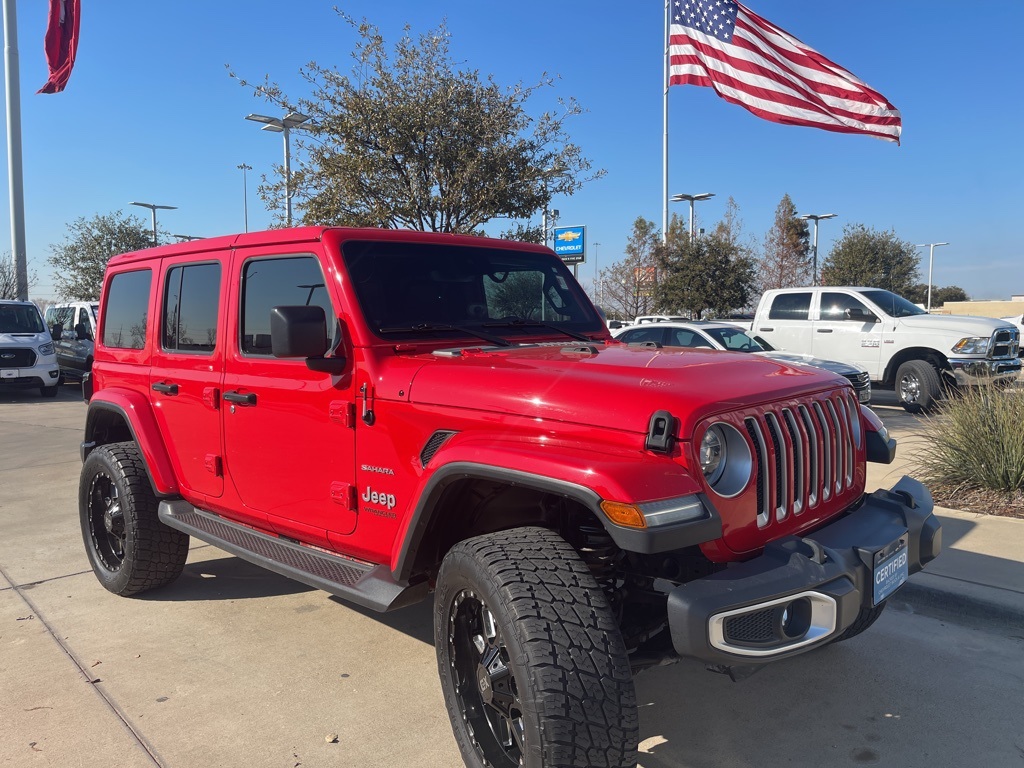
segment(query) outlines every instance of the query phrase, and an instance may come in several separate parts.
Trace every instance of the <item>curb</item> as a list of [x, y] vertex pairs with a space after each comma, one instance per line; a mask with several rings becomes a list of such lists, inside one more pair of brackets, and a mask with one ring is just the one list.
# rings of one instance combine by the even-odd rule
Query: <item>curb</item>
[[891, 599], [894, 604], [904, 606], [911, 612], [978, 628], [1001, 628], [1015, 631], [1019, 636], [1024, 628], [1024, 593], [927, 574], [917, 574], [912, 582], [905, 584]]

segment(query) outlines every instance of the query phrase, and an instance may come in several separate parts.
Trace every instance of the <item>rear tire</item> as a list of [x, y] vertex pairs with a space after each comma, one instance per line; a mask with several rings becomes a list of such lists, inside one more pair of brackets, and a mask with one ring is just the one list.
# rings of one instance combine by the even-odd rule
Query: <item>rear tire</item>
[[141, 453], [135, 443], [124, 442], [100, 446], [91, 452], [83, 465], [79, 491], [80, 523], [86, 550], [94, 573], [105, 588], [117, 595], [129, 596], [168, 585], [181, 574], [188, 555], [189, 536], [161, 523], [158, 518], [157, 503]]
[[434, 612], [435, 642], [441, 686], [457, 742], [466, 765], [475, 768], [582, 766], [621, 768], [637, 764], [638, 716], [631, 670], [620, 631], [602, 590], [575, 551], [558, 535], [542, 528], [521, 528], [477, 537], [457, 544], [445, 557], [437, 581]]
[[909, 360], [899, 366], [896, 376], [896, 392], [902, 407], [910, 413], [920, 413], [930, 410], [942, 396], [941, 381], [939, 371], [931, 364], [923, 360]]

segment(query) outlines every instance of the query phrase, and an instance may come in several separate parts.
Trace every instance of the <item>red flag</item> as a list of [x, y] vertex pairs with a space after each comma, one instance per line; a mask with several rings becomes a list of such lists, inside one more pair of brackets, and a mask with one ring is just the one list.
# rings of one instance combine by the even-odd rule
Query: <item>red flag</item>
[[759, 117], [780, 123], [813, 127], [832, 131], [867, 134], [898, 143], [902, 126], [900, 113], [886, 98], [849, 72], [734, 0], [683, 0], [673, 4], [670, 32], [670, 83], [710, 86], [724, 99], [744, 107]]
[[80, 0], [50, 0], [49, 19], [44, 45], [49, 71], [49, 80], [37, 93], [56, 93], [64, 90], [70, 77], [74, 62], [78, 44], [80, 9]]

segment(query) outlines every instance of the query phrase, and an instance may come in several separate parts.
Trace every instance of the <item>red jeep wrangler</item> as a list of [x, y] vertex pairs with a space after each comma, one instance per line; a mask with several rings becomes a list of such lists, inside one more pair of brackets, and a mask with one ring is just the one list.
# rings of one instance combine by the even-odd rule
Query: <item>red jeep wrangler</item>
[[927, 490], [907, 477], [890, 490], [865, 495], [865, 461], [891, 461], [896, 444], [844, 379], [822, 371], [729, 352], [633, 347], [612, 341], [599, 315], [561, 260], [544, 247], [474, 237], [363, 229], [305, 228], [193, 241], [115, 257], [105, 277], [82, 457], [80, 509], [83, 538], [95, 573], [107, 590], [125, 596], [168, 585], [183, 571], [190, 535], [282, 574], [383, 612], [433, 596], [437, 667], [456, 739], [468, 766], [634, 766], [639, 732], [632, 672], [680, 655], [735, 676], [863, 631], [878, 617], [892, 592], [939, 553], [941, 534]]

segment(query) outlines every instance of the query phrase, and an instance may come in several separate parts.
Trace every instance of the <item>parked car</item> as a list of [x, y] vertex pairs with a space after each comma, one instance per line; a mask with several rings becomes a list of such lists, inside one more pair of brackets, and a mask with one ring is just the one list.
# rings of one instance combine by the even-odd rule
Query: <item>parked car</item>
[[1005, 321], [1012, 323], [1017, 326], [1019, 332], [1024, 339], [1024, 315], [1019, 314], [1014, 316], [1001, 318]]
[[905, 410], [912, 412], [928, 411], [943, 397], [946, 390], [962, 386], [1016, 381], [1022, 366], [1019, 356], [1020, 331], [1007, 321], [983, 317], [932, 315], [895, 293], [870, 287], [828, 286], [768, 290], [761, 296], [753, 323], [745, 329], [786, 351], [817, 355], [864, 367], [876, 387], [893, 388]]
[[18, 389], [39, 388], [43, 397], [55, 397], [58, 391], [59, 369], [56, 359], [53, 340], [47, 330], [41, 313], [35, 303], [24, 301], [0, 300], [0, 389]]
[[46, 310], [45, 319], [53, 339], [62, 381], [67, 378], [79, 380], [90, 372], [93, 360], [99, 304], [95, 302], [69, 302], [52, 305]]
[[869, 403], [871, 399], [871, 386], [869, 374], [863, 369], [855, 365], [802, 354], [776, 351], [763, 339], [751, 335], [731, 323], [710, 321], [692, 321], [684, 323], [669, 322], [624, 328], [613, 332], [613, 337], [627, 343], [659, 345], [665, 347], [707, 348], [730, 351], [747, 352], [794, 364], [808, 365], [824, 369], [848, 379], [857, 391], [859, 403]]

